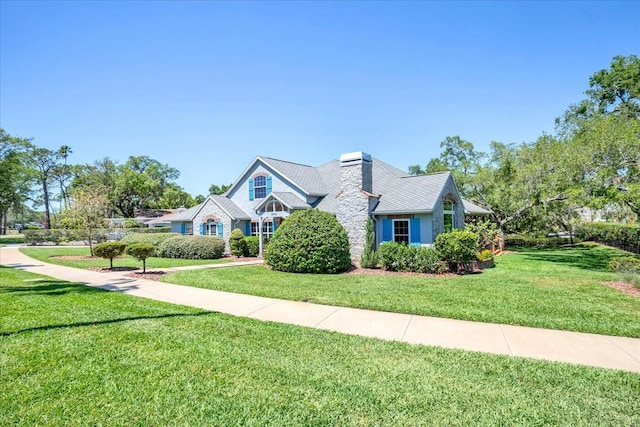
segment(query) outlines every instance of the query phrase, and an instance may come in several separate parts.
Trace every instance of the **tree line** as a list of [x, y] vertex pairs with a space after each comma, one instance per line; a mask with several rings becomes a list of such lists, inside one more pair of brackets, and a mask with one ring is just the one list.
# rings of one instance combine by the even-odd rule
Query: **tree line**
[[[555, 134], [543, 134], [536, 141], [517, 144], [491, 142], [489, 152], [478, 151], [471, 142], [456, 136], [446, 137], [441, 143], [442, 153], [422, 167], [416, 164], [409, 167], [409, 173], [420, 174], [451, 170], [462, 196], [491, 211], [494, 221], [505, 233], [554, 229], [570, 229], [576, 220], [576, 208], [608, 209], [619, 220], [637, 220], [640, 215], [640, 60], [636, 55], [614, 57], [609, 68], [598, 71], [590, 77], [585, 99], [568, 107], [564, 115], [556, 120]], [[52, 204], [58, 203], [57, 226], [80, 225], [91, 218], [121, 217], [132, 218], [139, 209], [166, 209], [195, 206], [206, 198], [201, 195], [193, 197], [175, 182], [180, 174], [178, 170], [147, 156], [131, 156], [122, 164], [108, 157], [89, 164], [71, 164], [72, 147], [64, 145], [55, 150], [37, 146], [32, 139], [12, 136], [0, 128], [0, 232], [6, 232], [8, 212], [20, 210], [29, 202], [36, 206], [44, 206], [44, 224], [47, 229], [52, 227]], [[211, 184], [208, 194], [223, 194], [231, 186]]]
[[606, 210], [614, 220], [622, 222], [636, 222], [640, 216], [640, 59], [634, 55], [613, 57], [610, 68], [598, 71], [590, 77], [585, 99], [568, 107], [563, 116], [556, 119], [555, 134], [543, 134], [536, 141], [517, 144], [508, 144], [492, 141], [488, 152], [477, 151], [472, 143], [457, 136], [446, 137], [441, 143], [441, 154], [428, 162], [424, 168], [419, 165], [409, 166], [410, 174], [421, 174], [451, 170], [461, 194], [476, 204], [491, 211], [494, 222], [505, 232], [524, 232], [555, 229], [570, 230], [577, 219], [577, 209], [586, 207], [596, 210]]

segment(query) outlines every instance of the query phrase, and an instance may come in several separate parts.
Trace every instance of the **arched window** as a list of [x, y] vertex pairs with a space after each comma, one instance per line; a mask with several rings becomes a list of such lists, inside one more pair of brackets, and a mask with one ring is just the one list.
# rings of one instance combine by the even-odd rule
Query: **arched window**
[[445, 201], [443, 204], [443, 212], [444, 232], [452, 232], [456, 225], [455, 220], [455, 204], [451, 201]]

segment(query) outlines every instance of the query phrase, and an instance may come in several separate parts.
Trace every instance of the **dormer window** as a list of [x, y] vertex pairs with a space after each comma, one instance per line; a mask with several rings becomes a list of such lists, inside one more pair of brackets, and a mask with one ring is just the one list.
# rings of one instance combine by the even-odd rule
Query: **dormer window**
[[264, 198], [271, 193], [271, 185], [272, 179], [269, 175], [262, 173], [258, 173], [252, 177], [249, 181], [249, 200], [260, 199]]
[[254, 179], [254, 196], [256, 199], [260, 199], [266, 197], [267, 192], [266, 183], [266, 177], [264, 176], [256, 176]]

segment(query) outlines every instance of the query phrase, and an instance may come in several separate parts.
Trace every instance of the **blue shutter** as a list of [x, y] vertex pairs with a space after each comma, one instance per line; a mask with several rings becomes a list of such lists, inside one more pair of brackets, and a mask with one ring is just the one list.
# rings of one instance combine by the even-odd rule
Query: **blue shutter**
[[248, 220], [245, 224], [245, 236], [251, 236], [251, 222], [249, 221]]
[[388, 242], [393, 241], [392, 228], [393, 230], [393, 224], [391, 219], [383, 219], [382, 222], [382, 242]]
[[199, 228], [199, 233], [200, 235], [204, 235], [204, 224], [202, 223], [200, 223]]
[[272, 232], [276, 233], [275, 232], [277, 228], [277, 223], [275, 218], [273, 218], [272, 227], [273, 228]]
[[223, 237], [223, 224], [222, 222], [218, 222], [217, 225], [217, 232], [219, 237]]
[[183, 236], [186, 232], [186, 225], [184, 222], [180, 224], [180, 232]]
[[249, 200], [252, 201], [254, 200], [254, 183], [253, 179], [250, 179], [249, 182]]
[[419, 246], [421, 242], [420, 241], [420, 222], [419, 218], [412, 218], [414, 219], [410, 219], [410, 244], [414, 246]]
[[266, 193], [267, 195], [271, 193], [272, 189], [272, 178], [271, 176], [267, 176], [266, 179]]

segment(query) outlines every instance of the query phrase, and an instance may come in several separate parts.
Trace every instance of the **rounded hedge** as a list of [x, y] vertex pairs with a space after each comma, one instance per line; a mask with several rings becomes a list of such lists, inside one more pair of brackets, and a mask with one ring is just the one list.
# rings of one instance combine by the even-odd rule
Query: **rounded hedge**
[[153, 245], [156, 249], [155, 256], [160, 256], [158, 249], [162, 242], [170, 238], [175, 237], [181, 235], [174, 233], [135, 233], [124, 237], [119, 241], [128, 245], [143, 243]]
[[280, 271], [302, 273], [336, 273], [345, 271], [350, 267], [351, 263], [347, 233], [343, 227], [333, 215], [316, 209], [311, 209], [295, 212], [284, 221], [273, 235], [265, 252], [265, 262], [275, 270]]
[[156, 250], [157, 256], [168, 258], [193, 259], [218, 259], [223, 256], [225, 248], [225, 241], [219, 237], [187, 235], [177, 235], [164, 240]]

